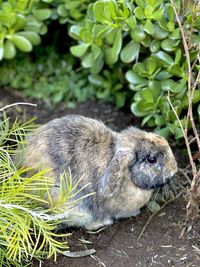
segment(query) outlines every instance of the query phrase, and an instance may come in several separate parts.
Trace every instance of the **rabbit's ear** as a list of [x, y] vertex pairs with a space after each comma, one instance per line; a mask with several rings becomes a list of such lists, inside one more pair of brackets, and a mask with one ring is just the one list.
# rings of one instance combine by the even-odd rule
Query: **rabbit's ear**
[[133, 160], [133, 153], [129, 150], [119, 150], [114, 156], [107, 168], [104, 175], [100, 177], [99, 183], [98, 186], [98, 192], [99, 200], [101, 200], [109, 198], [118, 193], [119, 193], [121, 186], [124, 173]]

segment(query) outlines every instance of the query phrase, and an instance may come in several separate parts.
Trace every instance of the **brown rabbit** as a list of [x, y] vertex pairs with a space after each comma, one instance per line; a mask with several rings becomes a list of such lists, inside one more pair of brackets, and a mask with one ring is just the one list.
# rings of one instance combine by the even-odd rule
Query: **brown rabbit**
[[30, 166], [38, 166], [39, 162], [41, 167], [52, 168], [51, 174], [55, 179], [55, 187], [52, 188], [51, 194], [53, 199], [57, 198], [59, 187], [59, 178], [62, 173], [70, 168], [74, 184], [83, 176], [80, 185], [82, 188], [85, 184], [90, 183], [85, 189], [80, 192], [77, 196], [78, 197], [94, 192], [95, 194], [82, 199], [80, 203], [75, 207], [71, 208], [71, 212], [79, 212], [84, 215], [81, 219], [77, 217], [74, 221], [66, 224], [68, 225], [79, 226], [89, 229], [96, 229], [105, 225], [112, 224], [115, 219], [128, 217], [136, 215], [141, 207], [145, 205], [149, 200], [154, 189], [160, 187], [169, 181], [177, 170], [177, 164], [167, 141], [163, 138], [155, 134], [146, 132], [133, 127], [130, 127], [118, 133], [113, 131], [105, 126], [102, 122], [92, 119], [77, 115], [69, 115], [59, 119], [55, 119], [40, 127], [30, 139], [29, 144], [25, 153], [25, 165]]

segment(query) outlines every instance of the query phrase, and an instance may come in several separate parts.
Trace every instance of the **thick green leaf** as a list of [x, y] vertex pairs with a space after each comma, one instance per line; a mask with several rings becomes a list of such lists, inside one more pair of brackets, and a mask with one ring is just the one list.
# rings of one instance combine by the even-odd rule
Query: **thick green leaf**
[[78, 40], [80, 40], [80, 33], [81, 27], [76, 25], [72, 25], [74, 26], [70, 27], [69, 34], [71, 36], [75, 39]]
[[142, 86], [145, 86], [147, 84], [147, 80], [143, 78], [142, 78], [131, 70], [127, 72], [126, 72], [125, 76], [128, 82], [132, 83], [136, 85], [138, 84]]
[[26, 17], [24, 15], [20, 14], [16, 14], [16, 20], [13, 26], [13, 28], [15, 31], [19, 31], [19, 30], [23, 29], [26, 24]]
[[138, 107], [138, 103], [133, 103], [131, 106], [131, 110], [133, 114], [139, 117], [142, 117], [148, 114], [150, 112], [143, 111], [145, 110], [140, 110]]
[[143, 111], [147, 113], [145, 114], [149, 114], [153, 112], [154, 110], [154, 103], [150, 102], [144, 102], [144, 100], [141, 100], [141, 101], [137, 103], [137, 106], [140, 111]]
[[160, 45], [161, 45], [159, 40], [153, 40], [150, 45], [150, 47], [149, 47], [151, 52], [154, 53], [158, 52], [160, 49]]
[[175, 27], [175, 23], [173, 22], [168, 22], [167, 25], [169, 31], [172, 32], [173, 32]]
[[162, 70], [164, 71], [161, 71], [157, 74], [155, 78], [160, 81], [161, 79], [161, 81], [164, 80], [168, 79], [172, 77], [171, 73], [170, 75], [168, 71]]
[[88, 79], [90, 83], [94, 84], [95, 85], [100, 87], [101, 86], [102, 88], [104, 81], [104, 80], [102, 76], [97, 74], [91, 74], [93, 75], [89, 75]]
[[150, 88], [153, 94], [155, 100], [157, 100], [159, 98], [161, 91], [161, 85], [160, 81], [153, 80], [152, 82], [151, 79], [148, 83], [148, 88]]
[[168, 92], [168, 91], [172, 91], [175, 86], [176, 86], [176, 82], [173, 81], [175, 80], [169, 79], [161, 81], [161, 86], [162, 90]]
[[174, 9], [172, 5], [168, 5], [167, 12], [167, 16], [169, 21], [173, 22], [175, 17]]
[[112, 20], [115, 20], [117, 16], [117, 7], [116, 2], [112, 1], [105, 1], [104, 4], [104, 16], [107, 20], [112, 22]]
[[166, 39], [162, 41], [161, 44], [161, 48], [166, 51], [169, 52], [177, 50], [176, 49], [176, 48], [173, 41], [169, 39]]
[[159, 108], [163, 115], [164, 117], [166, 114], [170, 109], [170, 105], [166, 97], [164, 96], [163, 95], [160, 99], [159, 104]]
[[160, 60], [162, 60], [160, 61], [166, 64], [166, 65], [170, 65], [174, 63], [174, 62], [171, 56], [166, 53], [162, 51], [160, 51], [154, 54], [154, 56]]
[[88, 68], [92, 67], [93, 63], [92, 53], [87, 53], [84, 57], [82, 61], [82, 65], [84, 68]]
[[11, 36], [10, 39], [15, 45], [18, 49], [24, 52], [28, 52], [32, 51], [32, 45], [30, 41], [26, 38], [22, 36], [15, 34]]
[[175, 83], [177, 84], [173, 87], [171, 89], [172, 92], [177, 94], [178, 93], [182, 92], [186, 92], [187, 88], [187, 79], [184, 78], [182, 79]]
[[45, 20], [48, 19], [51, 15], [51, 10], [47, 8], [43, 9], [45, 8], [41, 9], [37, 9], [33, 10], [33, 13], [37, 19], [43, 21], [41, 20]]
[[80, 36], [83, 42], [88, 43], [92, 43], [93, 39], [93, 37], [92, 33], [88, 30], [84, 28], [80, 30]]
[[160, 21], [162, 19], [165, 8], [159, 8], [158, 10], [153, 13], [151, 17], [155, 20], [158, 21]]
[[181, 128], [176, 126], [174, 130], [175, 138], [178, 139], [182, 138], [183, 137], [183, 133], [181, 129]]
[[168, 67], [170, 68], [168, 69], [169, 73], [173, 75], [178, 77], [182, 77], [186, 75], [186, 73], [184, 73], [184, 72], [181, 68], [179, 64], [174, 64]]
[[137, 19], [142, 20], [146, 18], [144, 11], [141, 7], [137, 7], [134, 9], [134, 13]]
[[195, 34], [192, 34], [192, 36], [191, 40], [193, 45], [195, 46], [199, 46], [200, 48], [200, 36]]
[[105, 18], [104, 10], [105, 6], [105, 3], [102, 1], [98, 1], [94, 3], [93, 8], [95, 17], [97, 20], [99, 22], [103, 24], [107, 24], [109, 22], [107, 18]]
[[113, 47], [109, 48], [105, 48], [105, 59], [108, 65], [111, 65], [117, 62], [119, 54], [121, 50], [122, 44], [122, 33], [121, 29], [118, 29], [116, 35], [116, 37], [114, 41]]
[[32, 14], [32, 16], [28, 16], [26, 19], [26, 27], [23, 29], [26, 31], [30, 31], [34, 32], [39, 33], [41, 34], [42, 30], [41, 29], [42, 25], [44, 26], [41, 21], [37, 20]]
[[133, 72], [137, 73], [137, 74], [142, 72], [146, 70], [146, 67], [144, 62], [139, 62], [135, 64], [134, 63], [132, 70], [133, 68]]
[[140, 42], [139, 43], [146, 38], [146, 33], [144, 32], [143, 27], [142, 25], [138, 25], [132, 30], [131, 30], [130, 34], [132, 39], [136, 42]]
[[148, 72], [150, 75], [153, 74], [156, 69], [157, 66], [156, 61], [153, 57], [150, 57], [146, 59], [145, 62], [146, 68]]
[[58, 4], [57, 11], [59, 15], [59, 16], [64, 17], [65, 17], [69, 16], [69, 12], [66, 8], [64, 4], [60, 4], [59, 6]]
[[92, 48], [92, 65], [91, 70], [92, 74], [96, 74], [100, 72], [103, 66], [104, 62], [103, 56], [103, 52], [101, 50], [98, 46], [93, 45]]
[[142, 127], [143, 126], [153, 117], [154, 117], [154, 114], [148, 114], [148, 115], [144, 117], [141, 123]]
[[147, 0], [148, 4], [155, 8], [161, 4], [162, 2], [162, 0]]
[[137, 57], [138, 59], [140, 48], [140, 44], [135, 42], [133, 40], [129, 42], [122, 50], [120, 56], [121, 60], [125, 63], [129, 63], [136, 59]]
[[146, 6], [146, 0], [135, 0], [135, 1], [137, 5], [138, 6], [142, 8], [143, 10]]
[[152, 6], [148, 5], [145, 7], [145, 8], [144, 12], [146, 17], [148, 18], [152, 18], [153, 12], [154, 12], [154, 8]]
[[168, 35], [168, 32], [162, 29], [157, 25], [156, 26], [155, 24], [154, 29], [155, 27], [153, 37], [156, 39], [161, 40], [165, 39]]
[[40, 38], [39, 34], [35, 33], [36, 32], [26, 31], [20, 31], [22, 32], [18, 32], [18, 35], [22, 36], [28, 39], [33, 45], [37, 45], [41, 42], [41, 38]]
[[180, 38], [180, 28], [177, 28], [175, 29], [170, 33], [169, 38], [173, 40], [181, 39]]
[[70, 47], [70, 51], [74, 56], [78, 57], [82, 57], [86, 52], [89, 46], [89, 44], [85, 43], [83, 44], [77, 45]]
[[154, 98], [152, 92], [149, 88], [143, 88], [145, 89], [141, 90], [141, 95], [143, 100], [147, 103], [154, 103]]
[[118, 108], [119, 107], [120, 108], [124, 106], [126, 98], [126, 95], [125, 94], [121, 92], [117, 92], [115, 95], [115, 102]]
[[15, 57], [16, 53], [16, 49], [14, 45], [10, 40], [6, 40], [4, 44], [4, 52], [3, 57], [7, 59], [11, 59]]
[[11, 14], [13, 10], [12, 5], [8, 2], [5, 2], [1, 3], [1, 8], [4, 14], [6, 15], [10, 15]]
[[165, 118], [161, 115], [156, 115], [155, 117], [155, 121], [156, 125], [160, 127], [166, 124]]
[[135, 16], [132, 15], [132, 16], [127, 19], [126, 18], [126, 22], [130, 29], [134, 29], [137, 23], [136, 24], [136, 20]]
[[[103, 39], [106, 35], [109, 35], [112, 30], [112, 28], [110, 26], [97, 24], [96, 26], [95, 24], [92, 30], [92, 35], [99, 39]], [[111, 43], [111, 44], [113, 43], [113, 39]]]
[[141, 44], [145, 47], [149, 49], [150, 43], [151, 45], [152, 40], [150, 35], [146, 35], [146, 38], [145, 39], [141, 41]]
[[168, 127], [164, 127], [164, 128], [159, 129], [161, 128], [159, 128], [155, 130], [156, 134], [157, 134], [164, 137], [165, 138], [167, 138], [168, 137], [170, 132]]
[[200, 89], [199, 91], [198, 89], [194, 91], [193, 100], [192, 102], [195, 103], [195, 104], [200, 102]]
[[149, 20], [147, 20], [144, 26], [144, 31], [151, 35], [153, 35], [155, 31], [155, 28], [153, 23]]

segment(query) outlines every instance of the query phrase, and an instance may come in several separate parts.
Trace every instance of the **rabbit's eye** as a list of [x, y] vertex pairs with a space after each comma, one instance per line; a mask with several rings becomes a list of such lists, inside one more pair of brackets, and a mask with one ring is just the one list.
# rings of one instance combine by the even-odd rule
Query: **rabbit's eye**
[[157, 161], [157, 157], [155, 156], [148, 156], [147, 159], [146, 159], [149, 164], [155, 164]]

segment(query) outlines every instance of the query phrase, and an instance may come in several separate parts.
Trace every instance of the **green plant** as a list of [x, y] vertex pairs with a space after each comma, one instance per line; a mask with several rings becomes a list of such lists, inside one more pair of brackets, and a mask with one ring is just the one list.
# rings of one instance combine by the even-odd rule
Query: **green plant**
[[9, 62], [3, 62], [1, 69], [0, 84], [3, 87], [9, 86], [22, 91], [24, 95], [33, 97], [37, 99], [45, 99], [54, 105], [64, 100], [68, 107], [74, 106], [74, 103], [86, 101], [87, 99], [91, 99], [95, 97], [95, 87], [89, 83], [87, 78], [88, 74], [88, 70], [73, 69], [74, 61], [70, 54], [63, 56], [61, 56], [53, 52], [50, 52], [51, 55], [47, 58], [47, 54], [36, 58], [36, 62], [32, 61], [31, 57], [19, 57]]
[[[51, 205], [51, 198], [48, 193], [53, 184], [53, 180], [48, 177], [48, 170], [43, 170], [39, 171], [28, 168], [21, 168], [13, 162], [14, 158], [19, 156], [18, 149], [21, 149], [25, 143], [24, 138], [33, 130], [33, 126], [30, 122], [22, 123], [15, 121], [11, 127], [8, 118], [5, 117], [0, 119], [0, 130], [1, 134], [0, 141], [0, 266], [22, 266], [29, 265], [31, 260], [35, 258], [39, 260], [54, 256], [56, 260], [57, 253], [61, 253], [68, 250], [67, 241], [63, 241], [59, 238], [69, 236], [69, 234], [57, 234], [55, 230], [63, 218], [71, 220], [73, 215], [69, 214], [66, 205], [64, 209], [63, 205], [69, 198], [71, 202], [76, 194], [75, 190], [77, 185], [74, 186], [70, 175], [64, 174], [60, 177], [60, 190], [57, 202]], [[50, 208], [43, 208], [47, 204], [50, 203]]]
[[[13, 87], [22, 90], [27, 95], [39, 98], [50, 98], [54, 104], [64, 100], [70, 107], [77, 101], [81, 102], [92, 98], [113, 101], [120, 107], [130, 102], [132, 113], [143, 118], [142, 125], [154, 127], [156, 132], [166, 137], [170, 134], [174, 134], [177, 139], [183, 136], [178, 122], [168, 102], [167, 97], [170, 93], [171, 101], [184, 125], [188, 99], [186, 94], [187, 88], [187, 64], [183, 48], [183, 42], [172, 4], [166, 0], [100, 0], [96, 1], [80, 0], [38, 0], [25, 2], [11, 0], [7, 2], [0, 0], [0, 26], [3, 30], [0, 35], [1, 45], [0, 54], [2, 58], [6, 53], [6, 43], [9, 43], [8, 47], [18, 46], [12, 41], [13, 35], [21, 35], [32, 43], [33, 36], [37, 36], [38, 43], [41, 34], [45, 33], [57, 19], [60, 23], [67, 23], [65, 31], [62, 35], [66, 42], [66, 53], [57, 63], [53, 55], [45, 61], [44, 57], [38, 60], [39, 64], [24, 64], [28, 68], [22, 67], [22, 72], [18, 68], [18, 64], [13, 61], [9, 67], [9, 72], [5, 69], [5, 75], [1, 77], [1, 84], [9, 84]], [[200, 38], [200, 31], [199, 6], [196, 1], [187, 1], [175, 0], [174, 2], [179, 13], [181, 22], [190, 44], [190, 60], [194, 66], [192, 74], [194, 81], [199, 69], [199, 64], [196, 60], [199, 54]], [[200, 97], [199, 88], [197, 87], [193, 98], [194, 108], [200, 115]], [[20, 28], [15, 28], [18, 23], [12, 22], [11, 17], [16, 16], [21, 18], [21, 13], [24, 17], [24, 22], [20, 24]], [[16, 49], [10, 49], [8, 58], [14, 57]], [[80, 60], [81, 68], [75, 57]], [[63, 50], [63, 38], [60, 44]], [[56, 31], [60, 31], [56, 23]], [[26, 51], [32, 49], [32, 44], [27, 45], [31, 48]], [[69, 47], [71, 55], [67, 52]], [[12, 80], [6, 79], [12, 76]], [[53, 64], [49, 63], [52, 58]]]
[[[183, 45], [180, 33], [180, 29], [175, 18], [175, 14], [172, 6], [168, 1], [162, 0], [157, 1], [153, 0], [117, 1], [113, 0], [103, 1], [100, 0], [90, 5], [85, 19], [82, 24], [71, 26], [69, 34], [80, 43], [71, 47], [71, 52], [74, 56], [79, 57], [84, 68], [90, 68], [90, 72], [94, 75], [101, 73], [102, 68], [109, 67], [110, 74], [113, 68], [120, 65], [120, 69], [124, 72], [125, 76], [134, 95], [132, 102], [131, 109], [135, 115], [143, 117], [142, 125], [146, 124], [151, 127], [156, 127], [156, 131], [166, 137], [171, 133], [177, 138], [182, 137], [182, 132], [178, 122], [167, 100], [168, 93], [170, 93], [172, 103], [181, 119], [184, 124], [184, 111], [188, 105], [188, 99], [186, 95], [187, 85], [187, 63], [183, 53]], [[189, 36], [191, 45], [191, 62], [195, 64], [199, 49], [200, 40], [199, 31], [198, 5], [190, 5], [190, 14], [183, 14], [182, 19]], [[199, 103], [200, 99], [200, 93], [197, 87], [194, 94], [193, 103]], [[177, 8], [181, 10], [180, 2], [176, 1]], [[197, 63], [194, 71], [194, 77], [198, 68]], [[135, 61], [132, 69], [130, 64]], [[196, 109], [200, 111], [200, 104]]]
[[[9, 59], [14, 58], [16, 54], [16, 48], [24, 52], [30, 52], [34, 45], [38, 45], [40, 42], [40, 35], [46, 33], [47, 27], [43, 21], [49, 18], [51, 14], [51, 11], [46, 4], [36, 0], [31, 1], [15, 0], [11, 0], [5, 1], [1, 0], [0, 3], [0, 60], [4, 59], [2, 58]], [[49, 2], [48, 0], [43, 2]]]
[[90, 3], [95, 1], [96, 0], [90, 1], [92, 0], [56, 0], [52, 2], [52, 7], [54, 7], [53, 15], [53, 19], [59, 19], [59, 21], [62, 25], [63, 24], [67, 22], [71, 24], [75, 24], [83, 19], [87, 10], [87, 8]]

